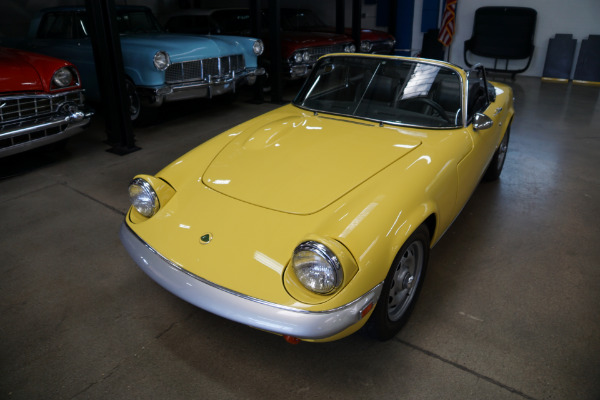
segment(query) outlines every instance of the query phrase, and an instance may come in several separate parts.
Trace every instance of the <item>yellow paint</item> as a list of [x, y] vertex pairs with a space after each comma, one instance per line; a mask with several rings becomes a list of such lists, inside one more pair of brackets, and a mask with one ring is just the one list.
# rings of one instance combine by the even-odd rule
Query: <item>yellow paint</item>
[[[334, 309], [354, 300], [384, 280], [392, 261], [406, 239], [431, 215], [437, 224], [432, 234], [432, 246], [438, 240], [460, 211], [477, 184], [514, 114], [511, 88], [499, 84], [498, 99], [485, 113], [496, 121], [493, 128], [475, 133], [471, 127], [452, 129], [418, 129], [378, 124], [336, 116], [315, 115], [292, 105], [287, 105], [226, 131], [178, 159], [150, 179], [153, 185], [165, 181], [174, 190], [158, 189], [162, 209], [148, 220], [130, 210], [127, 222], [134, 232], [161, 254], [187, 270], [211, 282], [242, 294], [285, 306], [314, 311]], [[345, 277], [341, 288], [331, 295], [323, 296], [307, 292], [288, 269], [294, 247], [307, 239], [316, 239], [328, 245], [342, 261]], [[366, 318], [335, 337], [342, 337], [360, 328]], [[212, 233], [212, 242], [201, 245], [200, 236]], [[502, 112], [494, 113], [499, 104], [504, 104]], [[463, 78], [465, 72], [455, 69]]]

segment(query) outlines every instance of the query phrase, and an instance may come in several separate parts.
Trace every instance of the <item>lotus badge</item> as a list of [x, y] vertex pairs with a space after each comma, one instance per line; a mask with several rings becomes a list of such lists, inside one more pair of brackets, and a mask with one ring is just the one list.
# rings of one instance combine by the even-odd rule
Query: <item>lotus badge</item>
[[206, 233], [200, 237], [200, 243], [203, 244], [207, 244], [211, 242], [213, 237], [211, 233]]

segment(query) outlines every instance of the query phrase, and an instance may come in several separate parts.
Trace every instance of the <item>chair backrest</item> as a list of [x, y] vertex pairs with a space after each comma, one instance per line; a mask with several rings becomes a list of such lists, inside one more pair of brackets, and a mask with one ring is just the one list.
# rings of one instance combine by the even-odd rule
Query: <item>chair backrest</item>
[[522, 59], [530, 57], [533, 51], [533, 41], [535, 30], [537, 14], [535, 9], [523, 7], [482, 7], [476, 10], [472, 36], [469, 50], [473, 53], [480, 56], [502, 59]]

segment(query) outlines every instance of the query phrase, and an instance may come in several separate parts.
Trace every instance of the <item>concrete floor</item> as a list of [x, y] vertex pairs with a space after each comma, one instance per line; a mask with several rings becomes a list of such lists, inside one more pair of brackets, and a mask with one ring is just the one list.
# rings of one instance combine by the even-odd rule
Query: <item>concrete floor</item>
[[227, 321], [191, 306], [162, 289], [140, 271], [119, 243], [118, 230], [128, 206], [127, 184], [136, 173], [153, 173], [182, 153], [227, 128], [276, 107], [268, 103], [257, 105], [240, 100], [231, 106], [205, 101], [180, 103], [160, 109], [158, 123], [136, 129], [137, 143], [143, 150], [121, 157], [105, 151], [102, 117], [98, 115], [90, 129], [70, 141], [65, 151], [25, 155], [0, 164], [4, 177], [0, 182], [0, 399], [312, 399], [600, 399], [600, 88], [542, 83], [537, 78], [519, 77], [513, 82], [501, 77], [515, 88], [516, 112], [505, 170], [499, 182], [481, 184], [459, 218], [433, 250], [423, 291], [411, 320], [393, 341], [376, 342], [359, 333], [334, 343], [289, 345], [282, 338]]

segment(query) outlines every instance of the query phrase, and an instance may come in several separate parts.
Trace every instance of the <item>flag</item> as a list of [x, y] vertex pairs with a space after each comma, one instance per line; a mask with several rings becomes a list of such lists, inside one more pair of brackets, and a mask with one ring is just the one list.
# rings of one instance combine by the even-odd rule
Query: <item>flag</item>
[[438, 41], [447, 47], [451, 44], [455, 28], [456, 12], [457, 0], [446, 0], [445, 8], [441, 26], [438, 37]]

